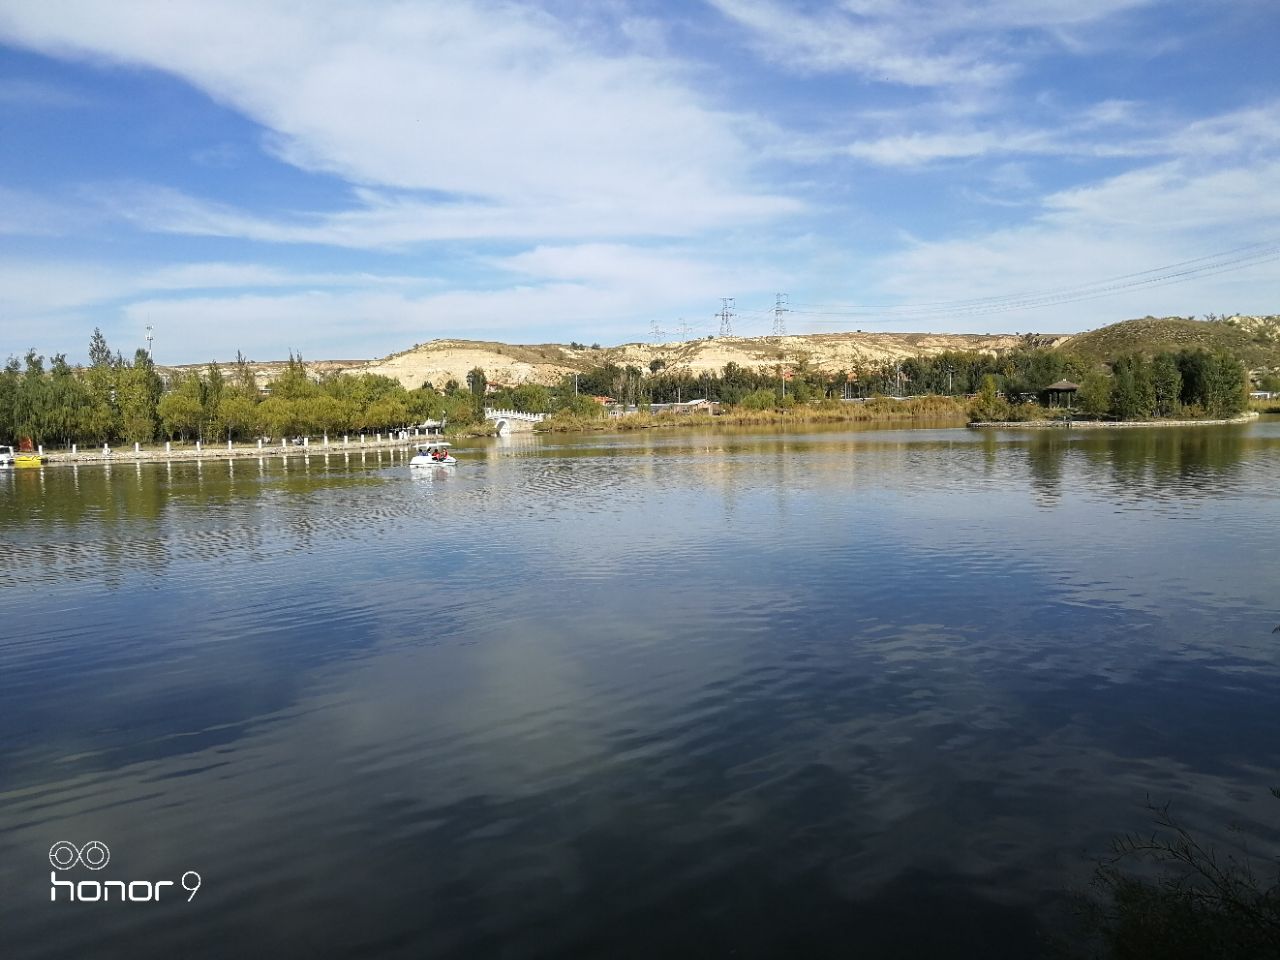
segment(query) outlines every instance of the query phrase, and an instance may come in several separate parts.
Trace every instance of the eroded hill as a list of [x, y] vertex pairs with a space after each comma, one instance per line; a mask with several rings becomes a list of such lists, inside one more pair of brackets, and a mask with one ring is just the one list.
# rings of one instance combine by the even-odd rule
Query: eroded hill
[[[951, 351], [979, 351], [997, 354], [1028, 347], [1067, 349], [1100, 362], [1131, 352], [1153, 353], [1188, 348], [1224, 349], [1246, 361], [1251, 368], [1280, 368], [1280, 316], [1234, 316], [1203, 321], [1179, 317], [1133, 319], [1077, 335], [1003, 334], [999, 335], [859, 332], [746, 338], [728, 337], [654, 344], [635, 343], [597, 348], [558, 344], [521, 345], [462, 339], [433, 340], [377, 360], [306, 361], [313, 375], [367, 372], [389, 376], [410, 389], [428, 383], [440, 389], [451, 380], [465, 382], [468, 371], [480, 366], [491, 383], [505, 385], [528, 383], [555, 384], [567, 375], [609, 362], [649, 370], [654, 361], [661, 361], [669, 371], [720, 372], [728, 362], [751, 368], [804, 363], [822, 371], [849, 370]], [[287, 364], [282, 361], [250, 363], [260, 385], [269, 384]]]
[[1105, 361], [1125, 353], [1141, 353], [1149, 355], [1161, 352], [1201, 348], [1214, 351], [1224, 350], [1244, 361], [1251, 368], [1280, 366], [1280, 316], [1233, 316], [1208, 320], [1174, 317], [1133, 319], [1073, 336], [1063, 341], [1062, 346], [1090, 359]]
[[463, 340], [435, 340], [363, 366], [359, 370], [391, 376], [409, 388], [428, 383], [440, 388], [451, 378], [463, 382], [468, 371], [477, 366], [483, 368], [489, 381], [504, 384], [535, 383], [554, 384], [565, 375], [610, 362], [648, 370], [654, 361], [661, 361], [668, 370], [686, 370], [694, 374], [721, 371], [728, 362], [751, 368], [806, 362], [814, 368], [835, 371], [948, 351], [977, 350], [998, 353], [1029, 345], [1051, 346], [1064, 338], [1011, 335], [847, 333], [746, 338], [726, 337], [657, 344], [625, 344], [613, 347], [577, 349], [559, 344], [515, 345]]

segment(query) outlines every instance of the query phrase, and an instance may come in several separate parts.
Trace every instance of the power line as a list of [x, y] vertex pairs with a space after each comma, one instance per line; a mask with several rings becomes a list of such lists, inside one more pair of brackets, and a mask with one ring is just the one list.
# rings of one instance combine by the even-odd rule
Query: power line
[[733, 337], [732, 324], [734, 314], [733, 310], [735, 298], [725, 296], [722, 300], [722, 309], [718, 316], [720, 320], [719, 337]]
[[[1218, 264], [1213, 270], [1208, 267], [1152, 278], [1148, 280], [1113, 285], [1092, 290], [1083, 290], [1073, 295], [1057, 295], [989, 303], [979, 303], [967, 307], [908, 311], [883, 319], [861, 321], [865, 323], [882, 323], [899, 322], [906, 319], [928, 319], [940, 316], [969, 316], [1004, 313], [1021, 309], [1033, 309], [1102, 299], [1133, 289], [1144, 287], [1169, 286], [1205, 278], [1280, 259], [1280, 248], [1266, 256], [1249, 258], [1247, 262], [1234, 262], [1229, 265]], [[824, 315], [843, 316], [846, 320], [811, 320], [812, 323], [845, 323], [848, 319], [859, 314], [832, 312]]]
[[1280, 259], [1280, 243], [1275, 240], [1251, 244], [1230, 250], [1138, 272], [1053, 290], [972, 299], [896, 305], [864, 305], [813, 304], [798, 305], [817, 309], [798, 309], [793, 312], [808, 316], [855, 316], [887, 313], [920, 317], [947, 314], [991, 313], [1092, 300], [1143, 287], [1165, 286], [1216, 275]]
[[[1194, 270], [1206, 270], [1222, 264], [1205, 263], [1208, 261], [1221, 261], [1244, 253], [1245, 260], [1260, 256], [1265, 257], [1280, 250], [1280, 241], [1273, 240], [1249, 244], [1241, 247], [1172, 264], [1070, 287], [1047, 291], [1017, 293], [1000, 296], [948, 301], [938, 301], [915, 304], [861, 304], [843, 305], [849, 309], [884, 310], [926, 308], [954, 308], [967, 305], [979, 305], [991, 302], [1061, 294], [1110, 283], [1148, 276], [1199, 263], [1206, 264]], [[842, 307], [837, 304], [802, 304], [811, 307]]]
[[786, 331], [784, 315], [789, 310], [784, 304], [787, 295], [782, 293], [777, 293], [775, 299], [773, 329], [773, 336], [786, 336]]

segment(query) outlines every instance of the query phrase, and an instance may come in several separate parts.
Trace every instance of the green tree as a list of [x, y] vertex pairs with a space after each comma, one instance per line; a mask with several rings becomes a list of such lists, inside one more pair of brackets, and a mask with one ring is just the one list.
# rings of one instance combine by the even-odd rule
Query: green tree
[[0, 440], [4, 440], [13, 446], [17, 441], [17, 431], [16, 408], [18, 394], [20, 387], [21, 365], [15, 357], [10, 356], [0, 374]]
[[1139, 354], [1129, 354], [1118, 358], [1114, 361], [1111, 388], [1111, 410], [1118, 417], [1125, 420], [1150, 418], [1155, 413], [1156, 397], [1149, 363]]
[[226, 384], [225, 378], [217, 361], [211, 361], [207, 367], [201, 397], [203, 411], [201, 437], [207, 439], [219, 439], [225, 437], [225, 427], [220, 420], [219, 411]]
[[229, 439], [247, 439], [252, 435], [256, 426], [257, 412], [257, 403], [242, 393], [239, 389], [233, 388], [224, 392], [217, 411], [217, 419], [222, 424]]
[[410, 419], [408, 405], [398, 397], [390, 396], [379, 400], [365, 409], [361, 415], [361, 426], [366, 429], [379, 430], [400, 428], [406, 426]]
[[1111, 386], [1109, 378], [1099, 370], [1091, 370], [1082, 377], [1077, 397], [1080, 409], [1083, 413], [1099, 417], [1107, 415], [1111, 408]]
[[310, 377], [300, 354], [296, 356], [291, 352], [284, 370], [270, 385], [270, 396], [291, 400], [295, 400], [314, 395], [321, 389]]
[[241, 390], [243, 396], [254, 398], [258, 396], [257, 380], [247, 359], [242, 352], [237, 351], [232, 380], [233, 384]]
[[557, 412], [563, 411], [584, 419], [595, 419], [602, 418], [605, 413], [604, 407], [589, 396], [584, 394], [576, 395], [570, 393], [558, 408]]
[[119, 369], [104, 336], [96, 327], [91, 338], [89, 351], [90, 367], [85, 371], [88, 405], [81, 418], [82, 428], [87, 438], [100, 443], [113, 442], [121, 434], [121, 419], [117, 401], [117, 384]]
[[1210, 355], [1205, 350], [1184, 350], [1176, 355], [1176, 361], [1182, 378], [1181, 403], [1187, 407], [1191, 407], [1200, 412], [1204, 412], [1207, 408], [1211, 374], [1210, 368], [1211, 364]]
[[19, 383], [15, 406], [16, 431], [19, 439], [27, 438], [37, 445], [47, 440], [50, 428], [48, 386], [44, 366], [44, 358], [32, 349], [25, 356], [23, 373]]
[[1242, 363], [1226, 353], [1219, 352], [1211, 355], [1207, 368], [1206, 396], [1205, 409], [1211, 416], [1226, 417], [1240, 413], [1247, 405], [1247, 377]]
[[321, 394], [296, 401], [295, 404], [301, 429], [308, 434], [336, 434], [345, 426], [351, 418], [350, 412], [357, 409], [352, 402], [338, 399], [328, 394]]
[[974, 421], [981, 422], [996, 422], [1009, 419], [1010, 415], [1009, 405], [1005, 399], [998, 395], [996, 375], [988, 374], [983, 379], [977, 396], [970, 407], [969, 414]]
[[82, 422], [87, 406], [87, 392], [84, 382], [67, 363], [64, 355], [58, 354], [52, 359], [49, 380], [46, 386], [46, 401], [48, 405], [47, 431], [50, 439], [69, 445], [80, 437], [82, 432]]
[[761, 388], [751, 392], [742, 397], [740, 404], [743, 408], [756, 411], [774, 409], [777, 405], [779, 400], [778, 395], [774, 390]]
[[537, 384], [523, 384], [514, 389], [512, 396], [512, 407], [519, 411], [533, 413], [547, 413], [552, 409], [550, 391], [544, 386]]
[[104, 336], [99, 328], [95, 327], [94, 331], [91, 337], [89, 349], [89, 357], [91, 366], [103, 366], [110, 365], [113, 359], [111, 351]]
[[121, 437], [128, 442], [148, 443], [154, 440], [159, 426], [158, 408], [163, 389], [163, 384], [146, 350], [140, 348], [135, 354], [133, 362], [120, 368], [117, 378], [117, 402], [120, 413]]
[[1178, 409], [1182, 386], [1182, 376], [1175, 357], [1168, 353], [1161, 353], [1154, 358], [1151, 365], [1152, 379], [1156, 415], [1163, 417], [1173, 416]]
[[256, 406], [255, 413], [257, 429], [263, 434], [269, 437], [282, 439], [298, 431], [299, 418], [294, 401], [280, 396], [271, 395]]
[[163, 396], [157, 406], [157, 412], [163, 432], [171, 439], [186, 440], [193, 437], [198, 438], [204, 418], [203, 385], [197, 372], [182, 374], [175, 373], [171, 379], [170, 388]]
[[477, 419], [482, 416], [483, 412], [488, 381], [484, 369], [477, 366], [468, 372], [466, 379], [467, 385], [471, 393], [473, 414]]
[[418, 422], [430, 419], [437, 420], [441, 418], [444, 410], [443, 397], [427, 383], [421, 387], [406, 392], [406, 403], [411, 421]]

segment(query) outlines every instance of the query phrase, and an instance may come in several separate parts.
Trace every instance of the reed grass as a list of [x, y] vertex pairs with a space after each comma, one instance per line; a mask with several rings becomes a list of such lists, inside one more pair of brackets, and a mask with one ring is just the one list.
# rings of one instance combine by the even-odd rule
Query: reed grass
[[961, 423], [967, 418], [965, 402], [944, 396], [924, 396], [902, 400], [879, 396], [860, 403], [828, 401], [810, 405], [797, 405], [779, 409], [752, 410], [731, 406], [718, 415], [640, 412], [616, 418], [587, 418], [565, 412], [556, 414], [534, 427], [540, 432], [623, 431], [658, 428], [775, 425], [779, 426], [812, 423], [936, 420], [953, 420]]

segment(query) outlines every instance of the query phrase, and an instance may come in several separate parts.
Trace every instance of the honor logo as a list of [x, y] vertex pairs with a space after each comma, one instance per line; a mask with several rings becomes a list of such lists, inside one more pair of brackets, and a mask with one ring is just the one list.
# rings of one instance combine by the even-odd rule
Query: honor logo
[[[189, 893], [187, 899], [190, 903], [203, 882], [197, 871], [187, 870], [178, 882], [163, 880], [156, 881], [142, 880], [129, 881], [88, 879], [75, 882], [69, 879], [59, 880], [57, 872], [50, 872], [50, 901], [57, 902], [61, 899], [60, 890], [68, 902], [159, 902], [165, 887], [180, 886]], [[56, 871], [68, 871], [80, 864], [92, 871], [102, 870], [110, 861], [110, 851], [106, 844], [99, 841], [91, 841], [78, 848], [68, 841], [58, 841], [49, 849], [49, 861]]]

